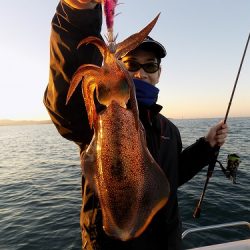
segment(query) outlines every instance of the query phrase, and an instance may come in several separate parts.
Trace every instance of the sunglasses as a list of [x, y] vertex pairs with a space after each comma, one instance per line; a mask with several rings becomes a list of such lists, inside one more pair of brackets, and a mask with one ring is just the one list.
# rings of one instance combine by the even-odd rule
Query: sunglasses
[[154, 62], [144, 63], [146, 64], [141, 64], [135, 61], [130, 60], [122, 62], [124, 63], [126, 69], [131, 72], [135, 72], [139, 70], [140, 68], [144, 68], [142, 69], [147, 73], [154, 73], [158, 71], [160, 66], [159, 63]]

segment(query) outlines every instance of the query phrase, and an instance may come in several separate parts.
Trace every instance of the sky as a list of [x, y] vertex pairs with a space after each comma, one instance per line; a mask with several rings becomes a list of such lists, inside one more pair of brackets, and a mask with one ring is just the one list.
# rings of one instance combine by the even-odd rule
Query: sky
[[[160, 82], [157, 86], [160, 90], [158, 101], [163, 107], [162, 113], [170, 118], [223, 118], [226, 112], [250, 29], [250, 0], [132, 0], [120, 0], [121, 4], [117, 7], [116, 12], [121, 14], [116, 16], [114, 27], [118, 42], [139, 31], [144, 27], [160, 12], [160, 17], [150, 35], [165, 46], [168, 54], [162, 61], [162, 73]], [[0, 71], [1, 75], [0, 86], [0, 119], [27, 120], [39, 120], [50, 119], [42, 101], [44, 91], [48, 82], [49, 70], [49, 50], [50, 24], [59, 0], [40, 1], [36, 0], [23, 0], [21, 1], [5, 1], [1, 4], [0, 27], [1, 36], [0, 43]], [[233, 117], [250, 116], [250, 44], [242, 68], [229, 115]], [[106, 27], [104, 22], [101, 34], [106, 34]]]

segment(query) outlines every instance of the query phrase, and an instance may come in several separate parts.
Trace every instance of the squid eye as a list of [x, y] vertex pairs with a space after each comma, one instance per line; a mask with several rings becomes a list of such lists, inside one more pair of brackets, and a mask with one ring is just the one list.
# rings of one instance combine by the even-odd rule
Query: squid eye
[[129, 86], [126, 80], [127, 79], [122, 79], [124, 80], [120, 81], [120, 85], [119, 86], [122, 93], [126, 93], [129, 92]]
[[98, 85], [97, 92], [97, 98], [100, 103], [106, 105], [107, 100], [111, 98], [109, 98], [110, 96], [110, 88], [105, 85], [105, 84], [102, 83]]

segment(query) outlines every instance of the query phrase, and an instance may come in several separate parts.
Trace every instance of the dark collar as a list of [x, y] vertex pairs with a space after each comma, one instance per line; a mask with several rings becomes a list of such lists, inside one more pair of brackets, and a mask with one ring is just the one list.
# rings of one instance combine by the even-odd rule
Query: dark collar
[[154, 122], [156, 117], [162, 109], [162, 106], [158, 104], [153, 104], [153, 105], [149, 107], [143, 106], [145, 105], [138, 104], [139, 111], [139, 115], [140, 119], [144, 126], [150, 125], [151, 127]]

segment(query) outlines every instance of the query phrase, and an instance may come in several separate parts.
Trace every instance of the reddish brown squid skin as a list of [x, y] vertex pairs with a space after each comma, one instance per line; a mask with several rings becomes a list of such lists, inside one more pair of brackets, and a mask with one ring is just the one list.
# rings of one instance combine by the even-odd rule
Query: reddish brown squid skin
[[98, 128], [93, 144], [96, 148], [89, 150], [95, 153], [96, 165], [85, 168], [86, 178], [89, 174], [87, 169], [95, 167], [94, 173], [90, 170], [90, 177], [87, 179], [92, 179], [91, 185], [97, 192], [102, 210], [103, 218], [103, 226], [105, 231], [108, 235], [122, 240], [126, 240], [134, 238], [140, 235], [146, 228], [157, 211], [163, 207], [167, 202], [169, 191], [168, 181], [165, 175], [150, 154], [147, 148], [141, 123], [138, 130], [136, 129], [134, 117], [130, 110], [125, 109], [115, 102], [112, 102], [110, 106], [102, 113], [98, 117]]

